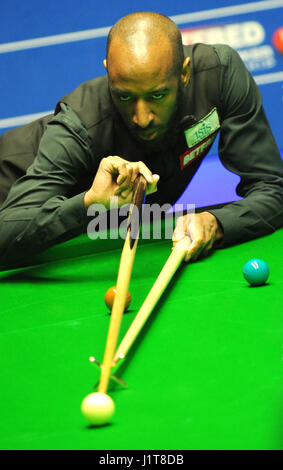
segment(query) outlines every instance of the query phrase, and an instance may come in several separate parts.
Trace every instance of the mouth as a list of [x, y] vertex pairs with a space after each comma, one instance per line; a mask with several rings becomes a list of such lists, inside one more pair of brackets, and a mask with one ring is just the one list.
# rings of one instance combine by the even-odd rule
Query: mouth
[[158, 134], [158, 130], [156, 129], [154, 130], [147, 131], [141, 132], [143, 131], [138, 132], [138, 135], [140, 139], [148, 141], [154, 140], [157, 136]]

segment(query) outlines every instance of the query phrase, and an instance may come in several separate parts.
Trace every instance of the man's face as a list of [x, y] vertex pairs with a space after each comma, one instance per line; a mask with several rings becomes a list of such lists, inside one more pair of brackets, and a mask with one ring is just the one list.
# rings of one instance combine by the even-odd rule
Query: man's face
[[138, 46], [134, 53], [130, 53], [126, 46], [121, 42], [118, 47], [111, 48], [111, 53], [107, 64], [110, 92], [114, 103], [124, 122], [131, 133], [138, 141], [145, 143], [155, 143], [161, 140], [169, 129], [177, 110], [182, 84], [180, 76], [176, 76], [172, 71], [172, 53], [169, 49], [162, 51], [153, 47], [146, 49]]

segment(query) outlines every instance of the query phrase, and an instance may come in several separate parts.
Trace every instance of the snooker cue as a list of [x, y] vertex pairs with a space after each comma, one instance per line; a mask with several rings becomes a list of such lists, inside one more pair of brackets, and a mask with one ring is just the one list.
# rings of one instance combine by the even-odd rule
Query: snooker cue
[[176, 244], [152, 287], [140, 309], [121, 342], [115, 354], [112, 367], [115, 367], [118, 363], [120, 359], [124, 359], [126, 355], [154, 308], [172, 278], [186, 255], [189, 245], [189, 237], [186, 236]]
[[[120, 329], [121, 322], [125, 306], [127, 293], [132, 271], [139, 235], [139, 230], [136, 230], [134, 244], [131, 235], [132, 226], [129, 224], [120, 260], [116, 286], [117, 291], [114, 300], [107, 337], [104, 356], [101, 366], [101, 374], [98, 387], [98, 393], [106, 393], [109, 381], [115, 350]], [[136, 179], [134, 187], [133, 198], [133, 202], [129, 212], [130, 212], [128, 220], [131, 220], [131, 215], [134, 205], [141, 206], [144, 199], [146, 188], [146, 179], [140, 174]]]

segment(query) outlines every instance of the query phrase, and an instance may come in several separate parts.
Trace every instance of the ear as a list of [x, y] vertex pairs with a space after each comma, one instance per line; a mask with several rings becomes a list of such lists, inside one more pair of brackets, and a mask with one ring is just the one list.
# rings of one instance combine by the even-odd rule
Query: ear
[[106, 70], [107, 70], [107, 61], [105, 58], [103, 61], [103, 64]]
[[184, 61], [183, 66], [181, 78], [183, 85], [186, 86], [188, 85], [190, 77], [190, 57], [187, 57]]

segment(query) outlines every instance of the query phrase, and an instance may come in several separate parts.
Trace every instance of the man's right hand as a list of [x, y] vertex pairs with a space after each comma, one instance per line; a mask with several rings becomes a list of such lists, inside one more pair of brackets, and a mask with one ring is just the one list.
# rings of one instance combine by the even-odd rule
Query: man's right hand
[[132, 196], [134, 181], [139, 174], [143, 175], [147, 182], [147, 195], [157, 191], [157, 184], [160, 176], [152, 173], [143, 162], [129, 162], [117, 156], [110, 156], [102, 159], [92, 185], [90, 189], [85, 193], [84, 200], [85, 207], [88, 208], [91, 204], [96, 203], [103, 204], [108, 210], [110, 207], [110, 199], [114, 196], [118, 197], [118, 207], [132, 202]]

